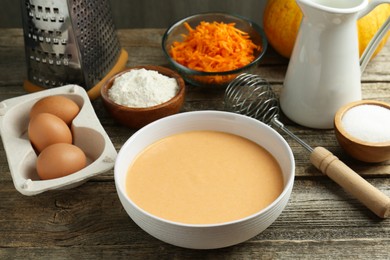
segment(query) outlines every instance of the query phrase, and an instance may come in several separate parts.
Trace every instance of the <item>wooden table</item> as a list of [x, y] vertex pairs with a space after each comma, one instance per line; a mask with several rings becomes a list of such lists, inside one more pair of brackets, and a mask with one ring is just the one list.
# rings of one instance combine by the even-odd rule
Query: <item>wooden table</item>
[[[215, 250], [192, 250], [180, 248], [162, 242], [152, 237], [139, 228], [128, 216], [119, 202], [114, 184], [113, 169], [76, 188], [59, 191], [51, 191], [31, 197], [21, 195], [14, 187], [9, 170], [4, 148], [0, 144], [0, 259], [16, 258], [59, 259], [90, 259], [101, 258], [106, 259], [125, 258], [129, 259], [168, 258], [224, 258], [241, 259], [245, 258], [268, 259], [316, 258], [337, 259], [343, 258], [356, 259], [390, 259], [390, 219], [381, 220], [312, 166], [308, 159], [309, 153], [290, 138], [285, 136], [292, 148], [296, 159], [296, 178], [293, 191], [288, 205], [278, 219], [265, 231], [246, 242], [232, 247]], [[22, 80], [26, 78], [26, 70], [22, 31], [18, 29], [0, 29], [0, 101], [13, 97], [26, 94], [22, 86]], [[352, 159], [343, 152], [335, 139], [333, 130], [314, 130], [301, 127], [282, 118], [289, 129], [312, 146], [323, 146], [327, 148], [376, 187], [390, 196], [390, 161], [378, 164], [367, 164]], [[118, 31], [122, 45], [129, 53], [128, 65], [167, 65], [160, 43], [164, 29], [135, 29]], [[363, 98], [390, 102], [390, 43], [370, 62], [362, 77]], [[187, 86], [187, 97], [182, 111], [189, 111], [210, 109], [223, 110], [223, 89], [208, 90]], [[270, 50], [255, 72], [269, 80], [277, 91], [282, 85], [288, 61]], [[102, 106], [100, 98], [92, 102], [96, 113], [118, 151], [123, 144], [135, 131], [119, 125], [110, 118]]]

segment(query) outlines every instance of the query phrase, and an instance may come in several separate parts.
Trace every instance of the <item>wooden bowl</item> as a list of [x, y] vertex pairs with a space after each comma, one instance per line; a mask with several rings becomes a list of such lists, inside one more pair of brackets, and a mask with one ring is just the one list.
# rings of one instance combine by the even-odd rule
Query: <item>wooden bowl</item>
[[[101, 95], [104, 107], [115, 120], [125, 126], [136, 129], [140, 128], [156, 120], [179, 112], [184, 102], [185, 96], [185, 83], [181, 76], [174, 71], [165, 67], [149, 65], [150, 66], [139, 66], [128, 68], [109, 79], [101, 88]], [[163, 75], [176, 79], [179, 87], [178, 93], [171, 99], [161, 104], [154, 106], [143, 108], [129, 107], [118, 104], [111, 100], [108, 95], [108, 91], [112, 86], [116, 78], [129, 71], [135, 69], [153, 70]]]
[[[334, 120], [335, 132], [336, 138], [342, 148], [352, 157], [361, 161], [373, 163], [382, 162], [390, 159], [390, 141], [382, 142], [370, 142], [359, 139], [353, 136], [345, 130], [343, 126], [342, 119], [346, 112], [350, 109], [357, 106], [364, 105], [375, 105], [383, 107], [390, 109], [390, 104], [383, 102], [379, 101], [367, 100], [363, 100], [350, 103], [340, 108], [337, 112]], [[363, 119], [361, 124], [364, 124]]]

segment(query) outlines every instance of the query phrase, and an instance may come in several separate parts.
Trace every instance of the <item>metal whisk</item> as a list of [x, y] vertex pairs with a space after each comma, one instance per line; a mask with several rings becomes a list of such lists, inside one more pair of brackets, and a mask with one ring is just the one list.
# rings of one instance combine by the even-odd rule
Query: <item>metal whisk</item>
[[227, 86], [224, 99], [225, 105], [225, 109], [229, 111], [249, 116], [269, 125], [273, 125], [279, 128], [300, 144], [311, 153], [314, 149], [286, 128], [283, 123], [279, 121], [279, 114], [280, 112], [278, 99], [271, 86], [267, 81], [259, 76], [245, 73], [240, 75]]
[[311, 153], [310, 158], [311, 163], [318, 169], [325, 174], [351, 194], [377, 215], [382, 218], [386, 218], [390, 216], [390, 198], [373, 186], [342, 162], [325, 148], [321, 147], [312, 148], [286, 128], [283, 123], [279, 121], [279, 117], [280, 111], [278, 99], [271, 86], [266, 80], [257, 75], [247, 74], [241, 74], [234, 79], [227, 87], [224, 98], [225, 110], [245, 115], [259, 120], [266, 124], [276, 126], [295, 140]]

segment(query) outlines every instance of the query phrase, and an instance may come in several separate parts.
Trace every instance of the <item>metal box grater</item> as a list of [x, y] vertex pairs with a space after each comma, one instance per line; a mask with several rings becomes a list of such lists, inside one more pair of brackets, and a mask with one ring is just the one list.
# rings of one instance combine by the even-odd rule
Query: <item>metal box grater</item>
[[22, 0], [21, 4], [25, 45], [25, 51], [27, 66], [27, 80], [24, 85], [27, 90], [31, 91], [56, 87], [66, 84], [76, 84], [82, 86], [88, 91], [95, 92], [91, 96], [97, 96], [100, 89], [93, 89], [100, 85], [105, 76], [124, 67], [127, 61], [127, 53], [121, 49], [112, 18], [110, 4], [105, 0]]

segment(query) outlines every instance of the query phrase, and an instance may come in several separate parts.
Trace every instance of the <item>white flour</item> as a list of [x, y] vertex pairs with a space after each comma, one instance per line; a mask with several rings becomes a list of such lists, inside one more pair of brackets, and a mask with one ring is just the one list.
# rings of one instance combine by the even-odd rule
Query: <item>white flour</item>
[[129, 107], [151, 107], [166, 102], [175, 96], [179, 88], [176, 79], [168, 77], [157, 72], [157, 71], [142, 69], [135, 70], [132, 70], [116, 78], [112, 86], [108, 92], [109, 98], [115, 102], [115, 103]]

